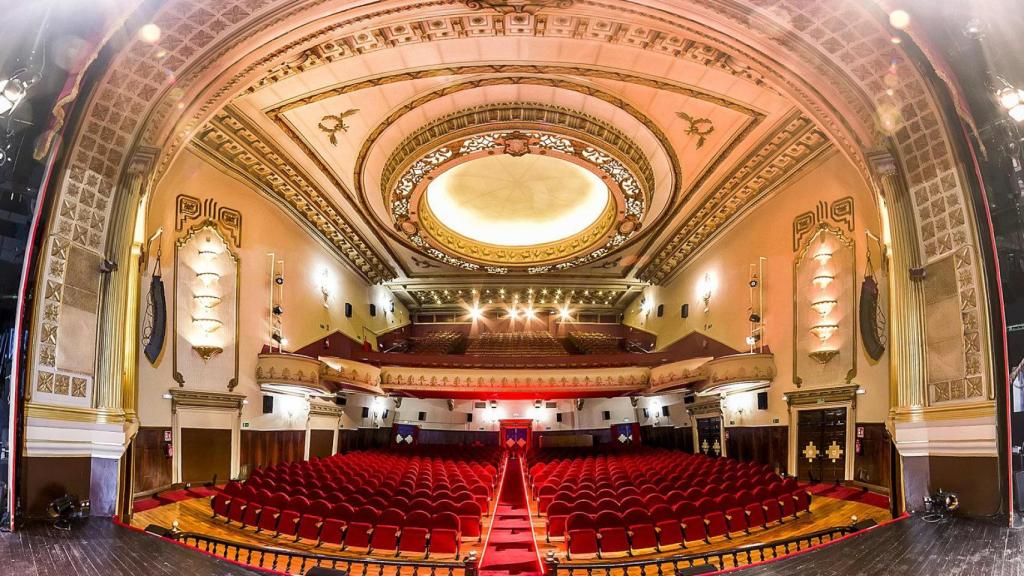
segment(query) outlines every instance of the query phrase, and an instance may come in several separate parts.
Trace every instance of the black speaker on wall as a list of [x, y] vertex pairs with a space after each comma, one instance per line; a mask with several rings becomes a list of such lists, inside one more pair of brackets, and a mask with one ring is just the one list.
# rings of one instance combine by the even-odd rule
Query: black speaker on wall
[[603, 420], [610, 420], [611, 418], [611, 416], [610, 411], [602, 411], [602, 416]]
[[472, 423], [473, 421], [473, 413], [467, 413], [466, 416], [466, 422], [468, 423]]
[[346, 302], [345, 305], [344, 309], [345, 313], [345, 317], [350, 318], [352, 317], [352, 312], [353, 312], [351, 303]]
[[682, 304], [681, 307], [681, 318], [688, 318], [689, 312], [689, 305], [687, 304]]
[[757, 406], [758, 410], [768, 410], [768, 395], [767, 391], [757, 392]]
[[263, 414], [268, 414], [273, 413], [274, 397], [265, 394], [262, 398], [262, 410]]
[[334, 399], [334, 403], [339, 406], [345, 406], [347, 403], [347, 398], [344, 396], [336, 395]]
[[377, 313], [377, 309], [376, 304], [370, 304], [369, 307], [370, 317], [375, 317]]
[[664, 304], [659, 304], [657, 308], [657, 317], [663, 317], [664, 313]]
[[560, 423], [563, 422], [563, 414], [561, 413], [556, 413], [556, 422]]

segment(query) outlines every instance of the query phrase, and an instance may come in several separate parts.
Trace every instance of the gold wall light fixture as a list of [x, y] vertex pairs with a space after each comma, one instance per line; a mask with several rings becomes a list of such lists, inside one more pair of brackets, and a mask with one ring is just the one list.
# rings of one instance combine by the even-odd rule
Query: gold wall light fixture
[[832, 324], [820, 324], [812, 327], [809, 331], [812, 333], [822, 342], [829, 340], [835, 333], [838, 329], [838, 325]]
[[812, 281], [816, 287], [822, 290], [827, 289], [835, 279], [834, 275], [824, 274], [820, 274], [813, 277]]
[[834, 310], [838, 303], [836, 300], [822, 300], [811, 303], [811, 308], [821, 316], [824, 317], [830, 314]]

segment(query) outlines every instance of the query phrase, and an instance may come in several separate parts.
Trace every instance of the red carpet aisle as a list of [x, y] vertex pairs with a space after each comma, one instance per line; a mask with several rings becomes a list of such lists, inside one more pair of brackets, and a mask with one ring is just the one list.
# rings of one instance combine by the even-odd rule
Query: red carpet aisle
[[165, 505], [183, 501], [194, 498], [207, 498], [215, 494], [217, 490], [201, 486], [191, 487], [193, 488], [174, 490], [155, 494], [149, 497], [139, 499], [134, 502], [133, 509], [134, 512], [142, 512], [156, 508]]
[[480, 570], [481, 576], [488, 576], [530, 574], [540, 574], [542, 570], [540, 566], [533, 534], [521, 463], [519, 459], [508, 459], [503, 484], [496, 509], [490, 534], [481, 561]]
[[857, 488], [843, 486], [837, 486], [828, 483], [810, 484], [802, 484], [813, 495], [818, 495], [843, 500], [859, 502], [888, 510], [890, 506], [889, 497]]

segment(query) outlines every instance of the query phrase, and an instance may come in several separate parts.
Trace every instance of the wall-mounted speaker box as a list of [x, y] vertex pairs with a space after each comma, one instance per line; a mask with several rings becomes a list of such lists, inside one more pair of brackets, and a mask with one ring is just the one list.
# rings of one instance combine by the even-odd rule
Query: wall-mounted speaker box
[[418, 413], [418, 421], [426, 421], [427, 412], [421, 411], [419, 412]]
[[263, 414], [268, 414], [273, 413], [274, 397], [269, 395], [264, 395], [262, 398], [262, 410]]
[[346, 301], [344, 308], [345, 317], [350, 318], [352, 317], [353, 310], [352, 308], [352, 304], [347, 302]]
[[468, 423], [472, 423], [473, 421], [473, 412], [472, 414], [471, 412], [466, 414], [466, 422]]
[[691, 394], [692, 395], [685, 396], [684, 399], [684, 404], [693, 404], [696, 400], [696, 396]]
[[767, 391], [757, 392], [757, 406], [758, 410], [768, 410], [768, 395]]
[[370, 304], [369, 307], [370, 316], [375, 318], [377, 311], [377, 309], [375, 304]]
[[659, 304], [657, 308], [657, 317], [663, 317], [664, 313], [664, 304]]
[[646, 419], [650, 417], [649, 411], [648, 408], [642, 408], [643, 416]]
[[334, 403], [339, 406], [345, 406], [347, 403], [347, 398], [344, 396], [336, 395], [334, 399]]
[[662, 407], [661, 405], [661, 410], [662, 416], [668, 417], [670, 414], [669, 406], [665, 405], [663, 405]]
[[689, 314], [689, 305], [687, 304], [683, 304], [682, 303], [680, 312], [681, 314], [681, 318], [687, 318]]
[[602, 419], [605, 420], [610, 420], [611, 418], [610, 411], [602, 411]]
[[383, 411], [382, 417], [382, 421], [386, 421], [389, 415], [389, 409], [388, 411], [387, 409]]
[[563, 414], [561, 413], [556, 413], [556, 422], [560, 423], [563, 422]]
[[365, 406], [361, 408], [361, 418], [365, 419], [369, 417], [369, 407]]

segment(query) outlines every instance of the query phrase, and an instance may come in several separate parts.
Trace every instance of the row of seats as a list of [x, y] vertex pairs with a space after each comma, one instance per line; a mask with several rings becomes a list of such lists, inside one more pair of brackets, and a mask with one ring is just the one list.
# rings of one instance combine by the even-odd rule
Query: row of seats
[[467, 354], [498, 356], [550, 356], [565, 355], [566, 351], [562, 344], [547, 331], [531, 331], [529, 332], [501, 333], [483, 333], [477, 338], [471, 340], [466, 350]]
[[424, 336], [410, 339], [410, 352], [418, 354], [449, 354], [453, 353], [459, 349], [465, 341], [465, 336], [463, 333], [454, 331], [437, 331], [428, 333]]
[[578, 351], [583, 354], [617, 354], [622, 352], [622, 338], [616, 337], [601, 333], [595, 332], [587, 332], [573, 331], [568, 334], [567, 338], [570, 344]]
[[[355, 452], [302, 462], [285, 463], [255, 470], [244, 483], [231, 482], [211, 500], [213, 515], [255, 530], [339, 547], [394, 552], [457, 553], [460, 539], [481, 538], [481, 518], [489, 509], [495, 486], [500, 453], [496, 448], [468, 447], [431, 447], [414, 454], [385, 451]], [[398, 545], [407, 523], [412, 530], [400, 548], [392, 548], [392, 541], [385, 535], [396, 526], [394, 545]], [[384, 535], [372, 546], [370, 541], [378, 523], [382, 526]], [[388, 509], [403, 512], [400, 523], [395, 513], [384, 514]], [[431, 523], [423, 523], [422, 514], [426, 514]], [[424, 535], [422, 550], [417, 544]]]
[[559, 450], [540, 451], [530, 469], [530, 480], [540, 515], [546, 516], [547, 539], [565, 539], [568, 554], [619, 554], [677, 545], [750, 531], [783, 522], [784, 518], [810, 509], [810, 494], [799, 488], [794, 478], [782, 478], [763, 465], [673, 451], [641, 447], [632, 452], [584, 453]]

